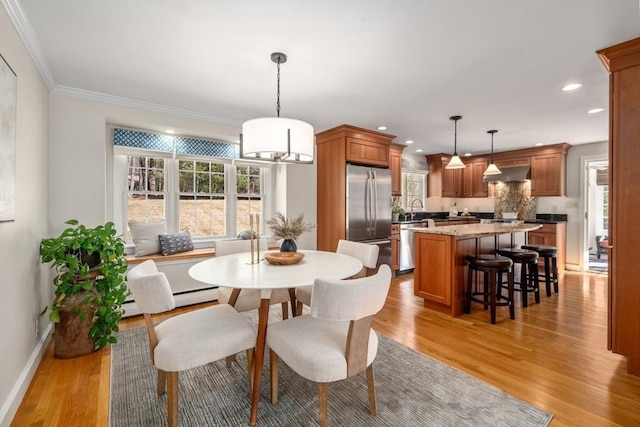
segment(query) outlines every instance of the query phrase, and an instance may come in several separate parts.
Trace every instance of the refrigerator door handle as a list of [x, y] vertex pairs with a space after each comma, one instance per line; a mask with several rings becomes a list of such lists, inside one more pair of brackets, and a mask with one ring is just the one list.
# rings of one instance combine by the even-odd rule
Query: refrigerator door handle
[[377, 209], [378, 203], [377, 196], [378, 190], [376, 176], [376, 171], [372, 169], [373, 185], [373, 189], [374, 199], [372, 203], [372, 231], [371, 236], [376, 236], [377, 232]]
[[387, 244], [391, 243], [391, 240], [389, 239], [382, 239], [380, 240], [375, 240], [363, 242], [364, 243], [374, 245]]

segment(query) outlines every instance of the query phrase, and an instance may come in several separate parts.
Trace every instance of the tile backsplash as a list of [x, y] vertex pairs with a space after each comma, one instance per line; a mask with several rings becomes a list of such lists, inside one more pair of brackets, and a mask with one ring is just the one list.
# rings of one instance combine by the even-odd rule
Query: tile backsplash
[[516, 212], [518, 220], [534, 220], [536, 217], [537, 199], [531, 196], [531, 185], [529, 180], [522, 182], [499, 182], [495, 184], [494, 202], [495, 200], [494, 214], [495, 218], [502, 218], [502, 212]]

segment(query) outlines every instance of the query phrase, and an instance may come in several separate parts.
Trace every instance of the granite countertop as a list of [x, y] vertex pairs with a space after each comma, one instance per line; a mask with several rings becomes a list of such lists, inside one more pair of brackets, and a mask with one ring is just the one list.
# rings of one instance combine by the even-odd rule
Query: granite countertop
[[485, 224], [478, 224], [456, 225], [436, 227], [427, 228], [423, 227], [414, 227], [410, 228], [415, 232], [431, 234], [447, 235], [465, 237], [478, 237], [517, 232], [525, 232], [535, 230], [542, 227], [542, 224], [526, 223], [487, 223]]

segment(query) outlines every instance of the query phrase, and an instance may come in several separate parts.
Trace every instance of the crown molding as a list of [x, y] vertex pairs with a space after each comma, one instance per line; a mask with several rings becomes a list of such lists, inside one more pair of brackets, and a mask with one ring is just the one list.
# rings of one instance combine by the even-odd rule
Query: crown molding
[[4, 7], [20, 38], [25, 46], [49, 91], [53, 91], [56, 86], [55, 80], [48, 65], [40, 44], [29, 21], [24, 12], [18, 0], [0, 0], [0, 2]]
[[184, 109], [123, 97], [65, 86], [57, 85], [52, 93], [56, 95], [60, 95], [78, 98], [93, 101], [149, 111], [172, 115], [180, 117], [226, 125], [231, 126], [241, 126], [242, 120], [228, 118], [211, 114], [190, 110]]

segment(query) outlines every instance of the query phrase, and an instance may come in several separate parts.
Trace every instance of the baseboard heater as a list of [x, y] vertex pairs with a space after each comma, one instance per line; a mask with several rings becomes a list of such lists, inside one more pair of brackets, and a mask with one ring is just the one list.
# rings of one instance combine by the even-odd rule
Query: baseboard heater
[[[174, 293], [174, 297], [177, 307], [187, 306], [199, 303], [217, 300], [217, 286], [213, 287], [208, 287]], [[125, 301], [123, 305], [125, 312], [124, 317], [128, 317], [136, 315], [142, 314], [133, 299]]]

